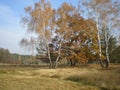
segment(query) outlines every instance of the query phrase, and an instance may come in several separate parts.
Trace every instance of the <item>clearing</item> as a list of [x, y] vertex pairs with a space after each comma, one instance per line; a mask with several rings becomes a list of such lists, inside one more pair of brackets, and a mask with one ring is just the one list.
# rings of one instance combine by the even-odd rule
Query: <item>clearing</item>
[[76, 67], [72, 67], [53, 69], [42, 68], [24, 67], [17, 67], [19, 66], [13, 67], [10, 66], [6, 67], [0, 67], [0, 90], [114, 90], [120, 90], [120, 65], [110, 65], [112, 66], [108, 69], [100, 69], [99, 65], [87, 65], [85, 66]]

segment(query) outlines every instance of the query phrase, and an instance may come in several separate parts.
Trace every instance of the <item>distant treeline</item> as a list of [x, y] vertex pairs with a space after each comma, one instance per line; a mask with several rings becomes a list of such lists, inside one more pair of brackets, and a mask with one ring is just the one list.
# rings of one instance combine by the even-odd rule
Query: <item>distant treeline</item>
[[[40, 60], [36, 59], [34, 55], [34, 57], [30, 55], [25, 55], [15, 54], [11, 54], [8, 49], [0, 48], [0, 63], [15, 64], [37, 64], [41, 61]], [[109, 57], [110, 55], [110, 59], [111, 63], [120, 63], [120, 46], [118, 46], [110, 53]], [[42, 62], [44, 60], [41, 59]], [[93, 63], [95, 62], [90, 62]]]
[[30, 60], [31, 56], [29, 55], [25, 55], [15, 54], [11, 54], [8, 49], [0, 48], [0, 63], [4, 63], [13, 64], [28, 64]]

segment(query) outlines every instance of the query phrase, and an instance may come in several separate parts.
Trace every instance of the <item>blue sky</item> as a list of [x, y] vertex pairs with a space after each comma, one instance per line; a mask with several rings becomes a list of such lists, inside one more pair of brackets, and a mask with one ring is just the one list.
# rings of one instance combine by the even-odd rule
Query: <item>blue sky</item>
[[[10, 49], [8, 50], [12, 53], [27, 54], [28, 52], [21, 48], [20, 49], [19, 42], [22, 38], [23, 38], [27, 36], [26, 32], [25, 34], [25, 30], [20, 24], [21, 16], [23, 15], [24, 17], [24, 8], [27, 6], [32, 5], [36, 2], [40, 0], [0, 0], [0, 47], [3, 48]], [[73, 5], [77, 5], [78, 0], [49, 0], [51, 3], [53, 7], [54, 8], [58, 8], [63, 2], [67, 2], [73, 4]]]

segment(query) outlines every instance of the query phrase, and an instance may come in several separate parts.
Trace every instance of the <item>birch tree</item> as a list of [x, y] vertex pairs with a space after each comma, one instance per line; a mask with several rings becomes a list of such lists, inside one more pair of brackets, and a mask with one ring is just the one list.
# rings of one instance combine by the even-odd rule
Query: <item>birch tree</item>
[[37, 3], [35, 3], [33, 7], [31, 6], [27, 6], [29, 7], [25, 8], [26, 14], [26, 16], [22, 18], [22, 22], [25, 26], [26, 25], [28, 31], [30, 32], [34, 32], [38, 34], [38, 36], [44, 40], [46, 44], [46, 48], [48, 57], [50, 62], [50, 69], [52, 66], [52, 61], [50, 55], [50, 51], [49, 44], [51, 41], [52, 33], [53, 25], [54, 25], [53, 23], [54, 11], [51, 6], [50, 2], [46, 2], [45, 0], [41, 0]]
[[56, 20], [57, 18], [56, 23], [57, 27], [55, 32], [59, 38], [59, 46], [58, 55], [59, 55], [56, 60], [56, 64], [55, 67], [57, 67], [57, 63], [60, 57], [62, 47], [64, 46], [62, 45], [65, 41], [65, 37], [70, 35], [70, 28], [68, 26], [69, 22], [68, 21], [68, 15], [69, 17], [71, 13], [71, 16], [73, 14], [73, 10], [74, 10], [73, 6], [69, 5], [69, 4], [64, 2], [61, 6], [61, 7], [57, 9], [56, 16]]
[[120, 2], [114, 2], [113, 0], [113, 2], [109, 0], [109, 1], [105, 3], [101, 3], [103, 4], [100, 6], [105, 8], [100, 8], [99, 13], [100, 11], [100, 19], [101, 29], [103, 26], [104, 30], [105, 43], [105, 47], [106, 59], [106, 67], [105, 65], [106, 68], [109, 67], [110, 60], [109, 59], [109, 50], [108, 52], [109, 48], [109, 42], [110, 38], [113, 34], [111, 33], [115, 32], [115, 29], [119, 26], [120, 20], [119, 21], [120, 11]]
[[119, 13], [120, 11], [120, 2], [109, 0], [93, 0], [87, 1], [85, 0], [82, 4], [84, 7], [85, 5], [85, 10], [87, 9], [88, 11], [86, 15], [90, 18], [94, 19], [96, 22], [96, 24], [98, 32], [97, 37], [98, 35], [99, 49], [99, 58], [101, 66], [104, 67], [104, 65], [103, 64], [101, 58], [102, 60], [101, 56], [102, 57], [101, 40], [101, 30], [104, 26], [105, 33], [104, 36], [105, 34], [105, 38], [106, 52], [106, 65], [105, 67], [108, 67], [109, 65], [109, 61], [110, 63], [109, 59], [108, 48], [108, 44], [110, 36], [108, 36], [109, 34], [107, 33], [110, 33], [110, 30], [114, 30], [116, 26], [118, 26], [119, 21], [118, 19], [120, 15]]

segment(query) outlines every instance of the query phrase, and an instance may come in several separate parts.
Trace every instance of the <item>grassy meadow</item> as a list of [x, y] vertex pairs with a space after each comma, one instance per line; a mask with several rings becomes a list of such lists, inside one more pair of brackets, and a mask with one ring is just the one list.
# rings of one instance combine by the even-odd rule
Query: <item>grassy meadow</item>
[[28, 67], [20, 67], [16, 66], [12, 67], [8, 66], [9, 67], [0, 67], [0, 90], [120, 90], [120, 65], [111, 65], [110, 68], [106, 69], [101, 69], [99, 65], [85, 65], [87, 66], [72, 67], [60, 68], [56, 69], [52, 69], [37, 67], [38, 68]]

